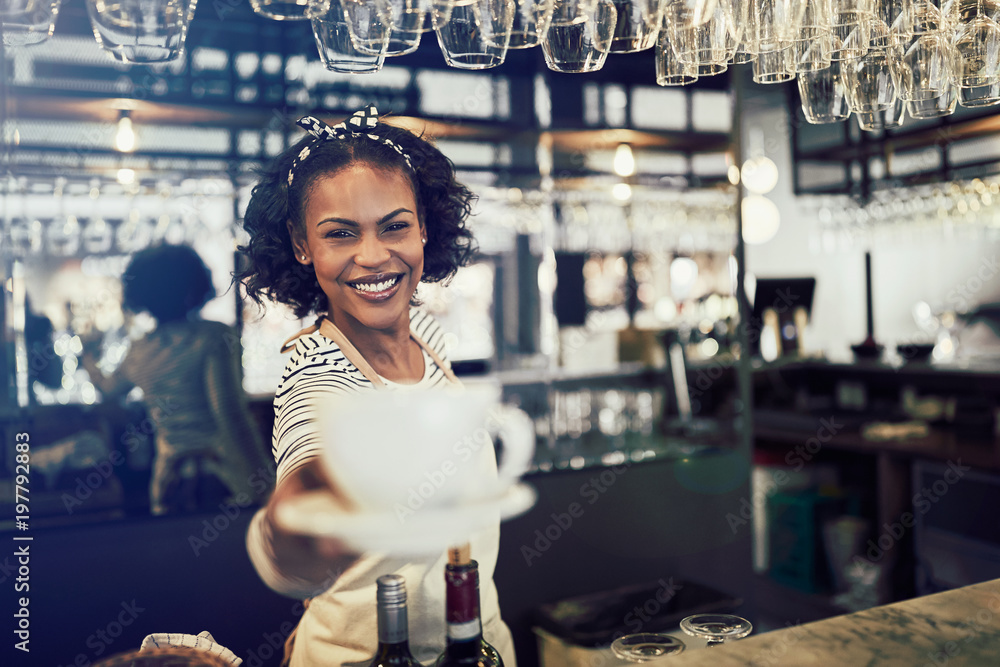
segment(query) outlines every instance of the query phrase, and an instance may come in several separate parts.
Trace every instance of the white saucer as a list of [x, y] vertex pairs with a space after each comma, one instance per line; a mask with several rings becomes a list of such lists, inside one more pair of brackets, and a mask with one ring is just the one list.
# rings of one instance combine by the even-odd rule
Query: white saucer
[[468, 541], [473, 533], [488, 528], [500, 520], [510, 518], [527, 511], [534, 504], [537, 494], [530, 485], [519, 483], [511, 487], [501, 496], [469, 504], [444, 508], [399, 506], [388, 512], [346, 512], [329, 492], [320, 490], [307, 493], [277, 508], [276, 520], [289, 530], [315, 536], [335, 538], [360, 551], [404, 555], [425, 555], [443, 551], [449, 547]]

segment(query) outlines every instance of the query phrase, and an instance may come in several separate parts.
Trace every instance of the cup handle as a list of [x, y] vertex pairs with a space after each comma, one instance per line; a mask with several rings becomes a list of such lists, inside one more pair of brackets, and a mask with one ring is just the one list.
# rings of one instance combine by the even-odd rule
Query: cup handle
[[501, 489], [505, 489], [514, 484], [529, 468], [533, 461], [535, 445], [535, 436], [534, 425], [530, 417], [521, 409], [508, 405], [500, 405], [498, 410], [499, 422], [497, 431], [503, 443], [502, 457], [498, 469], [498, 482]]

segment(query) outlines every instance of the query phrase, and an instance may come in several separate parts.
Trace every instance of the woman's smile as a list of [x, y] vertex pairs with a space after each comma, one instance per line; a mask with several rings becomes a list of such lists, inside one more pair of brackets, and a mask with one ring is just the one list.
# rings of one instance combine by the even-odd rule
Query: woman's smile
[[402, 273], [390, 276], [379, 275], [373, 276], [369, 276], [359, 280], [348, 282], [350, 286], [357, 290], [362, 298], [376, 302], [385, 300], [398, 293], [398, 288], [401, 283]]

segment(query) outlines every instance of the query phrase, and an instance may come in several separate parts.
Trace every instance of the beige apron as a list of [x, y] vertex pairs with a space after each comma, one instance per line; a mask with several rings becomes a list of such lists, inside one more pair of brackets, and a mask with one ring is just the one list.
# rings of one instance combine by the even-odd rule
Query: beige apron
[[[294, 342], [301, 336], [319, 331], [322, 335], [336, 343], [345, 357], [349, 361], [377, 388], [383, 388], [385, 384], [377, 373], [337, 326], [330, 319], [323, 317], [318, 324], [305, 328], [287, 340], [281, 348], [282, 354], [290, 351], [294, 346]], [[442, 370], [449, 381], [460, 386], [461, 382], [433, 349], [417, 335], [411, 331], [410, 336], [431, 358], [438, 367]], [[297, 628], [295, 628], [286, 639], [281, 667], [289, 667], [293, 650]], [[306, 608], [310, 602], [307, 598], [303, 603]]]

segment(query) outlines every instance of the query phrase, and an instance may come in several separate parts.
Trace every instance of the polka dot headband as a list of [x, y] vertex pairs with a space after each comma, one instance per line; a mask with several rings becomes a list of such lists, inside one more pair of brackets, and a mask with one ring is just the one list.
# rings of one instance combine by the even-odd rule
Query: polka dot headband
[[341, 140], [360, 135], [390, 147], [402, 156], [409, 169], [413, 170], [410, 158], [398, 145], [389, 139], [370, 132], [378, 125], [378, 113], [375, 105], [370, 105], [356, 112], [345, 121], [331, 127], [321, 120], [311, 116], [306, 116], [298, 120], [297, 124], [313, 136], [313, 140], [303, 147], [294, 160], [288, 174], [288, 186], [292, 185], [296, 168], [318, 147], [321, 142], [329, 140]]

